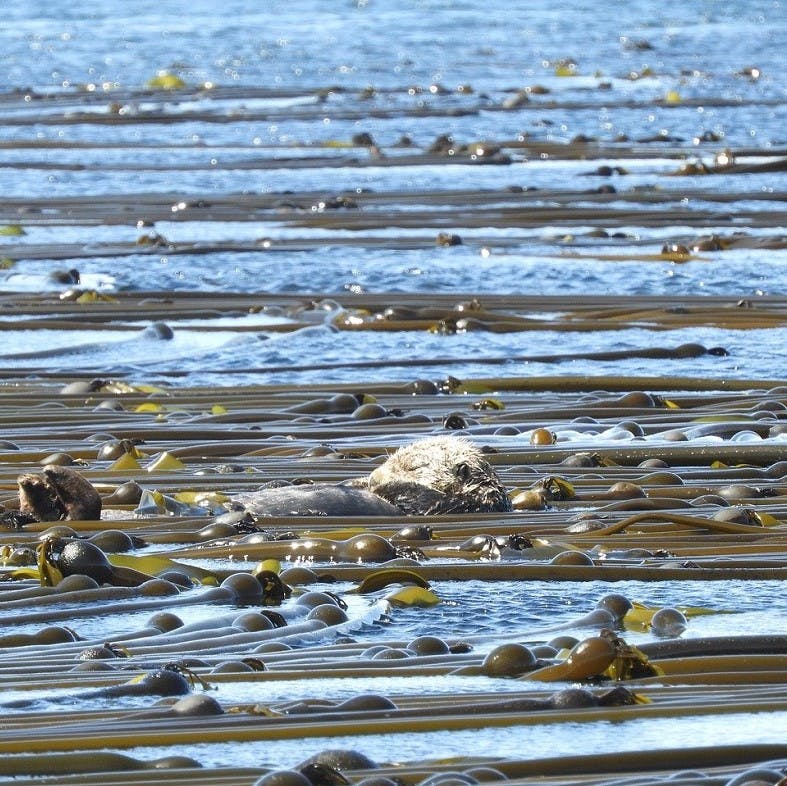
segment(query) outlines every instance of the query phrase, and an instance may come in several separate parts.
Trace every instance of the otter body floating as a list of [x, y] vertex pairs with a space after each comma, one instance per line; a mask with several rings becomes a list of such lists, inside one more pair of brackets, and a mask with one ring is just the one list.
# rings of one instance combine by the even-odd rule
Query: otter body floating
[[423, 515], [512, 511], [512, 506], [504, 486], [480, 449], [461, 437], [441, 437], [419, 440], [400, 448], [368, 476], [340, 484], [318, 484], [283, 487], [236, 495], [234, 499], [256, 515]]
[[336, 516], [401, 515], [401, 511], [395, 506], [370, 491], [346, 485], [319, 483], [272, 488], [246, 494], [242, 493], [234, 496], [234, 500], [241, 503], [251, 513], [260, 516], [302, 516], [315, 515]]

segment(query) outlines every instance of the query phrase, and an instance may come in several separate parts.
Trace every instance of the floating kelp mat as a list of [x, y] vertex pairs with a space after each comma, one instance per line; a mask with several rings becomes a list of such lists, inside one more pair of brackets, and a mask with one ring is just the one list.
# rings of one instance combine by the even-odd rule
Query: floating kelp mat
[[[783, 782], [787, 764], [787, 548], [785, 198], [783, 24], [773, 4], [682, 4], [666, 11], [638, 3], [617, 6], [614, 23], [591, 3], [572, 8], [573, 24], [555, 24], [551, 9], [509, 6], [505, 22], [467, 2], [309, 4], [308, 26], [300, 3], [228, 4], [220, 15], [199, 0], [171, 18], [131, 0], [81, 16], [70, 7], [30, 19], [18, 8], [0, 34], [7, 66], [0, 97], [0, 564], [0, 780], [4, 783], [224, 784], [278, 786], [475, 786], [479, 783], [727, 786]], [[266, 512], [257, 491], [324, 497], [379, 470], [397, 450], [422, 439], [433, 462], [440, 444], [468, 450], [499, 480], [497, 505], [436, 513], [372, 498], [380, 515], [318, 505]], [[457, 459], [450, 472], [468, 481], [473, 466]]]
[[[526, 782], [535, 773], [605, 779], [628, 768], [657, 780], [681, 768], [701, 771], [726, 783], [736, 773], [786, 756], [780, 731], [787, 715], [785, 608], [781, 584], [787, 576], [783, 426], [787, 395], [778, 381], [738, 380], [724, 389], [714, 380], [671, 378], [650, 389], [632, 387], [631, 380], [488, 378], [314, 386], [174, 387], [167, 380], [82, 379], [18, 380], [0, 389], [4, 439], [0, 459], [3, 514], [0, 608], [4, 722], [2, 773], [7, 777], [100, 773], [114, 782], [151, 783], [161, 777], [246, 784], [270, 770], [306, 765], [306, 757], [323, 752], [323, 776], [357, 782], [372, 774], [412, 785], [428, 777], [492, 777]], [[469, 441], [483, 450], [514, 504], [511, 512], [406, 516], [243, 515], [228, 513], [232, 500], [267, 484], [342, 482], [367, 475], [403, 444], [435, 436]], [[29, 522], [18, 518], [17, 478], [47, 465], [66, 467], [89, 481], [102, 497], [101, 519]], [[91, 543], [106, 562], [94, 579], [72, 573], [63, 555], [68, 540]], [[741, 746], [740, 728], [756, 728], [762, 746]], [[714, 748], [685, 746], [686, 735], [699, 741], [713, 736]], [[472, 759], [469, 746], [489, 753]]]
[[[764, 362], [747, 357], [751, 347], [763, 341], [773, 346], [774, 359], [779, 359], [778, 337], [784, 330], [784, 297], [769, 294], [750, 300], [720, 296], [641, 296], [627, 298], [624, 306], [612, 296], [442, 295], [283, 295], [238, 293], [124, 292], [105, 294], [74, 289], [61, 294], [9, 294], [0, 297], [6, 318], [0, 325], [6, 343], [0, 357], [6, 377], [41, 375], [65, 378], [113, 376], [141, 381], [151, 379], [228, 386], [261, 379], [314, 384], [330, 373], [332, 378], [352, 380], [361, 372], [402, 382], [391, 387], [407, 393], [407, 380], [445, 375], [442, 385], [450, 387], [451, 376], [497, 374], [477, 390], [494, 389], [500, 376], [516, 379], [517, 390], [550, 386], [539, 381], [547, 375], [556, 390], [580, 390], [588, 373], [597, 376], [600, 390], [636, 385], [636, 376], [664, 377], [643, 382], [654, 389], [673, 389], [672, 375], [689, 391], [716, 384], [702, 378], [726, 373], [725, 389], [773, 384], [768, 380], [741, 379], [743, 368], [768, 370]], [[598, 349], [598, 336], [607, 335], [615, 348]], [[538, 376], [535, 383], [516, 375], [531, 371]], [[693, 380], [687, 372], [702, 369]]]

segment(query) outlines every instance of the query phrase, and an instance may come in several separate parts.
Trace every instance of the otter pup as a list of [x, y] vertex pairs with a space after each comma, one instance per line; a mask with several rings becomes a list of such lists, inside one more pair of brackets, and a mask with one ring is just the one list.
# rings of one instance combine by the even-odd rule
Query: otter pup
[[503, 485], [481, 451], [468, 440], [458, 437], [442, 436], [420, 440], [400, 448], [369, 475], [340, 484], [323, 483], [282, 487], [235, 495], [235, 500], [255, 515], [330, 515], [425, 515], [480, 512], [502, 512], [512, 510], [511, 502]]
[[101, 497], [89, 481], [70, 468], [56, 465], [46, 465], [41, 474], [27, 473], [17, 477], [20, 508], [20, 513], [33, 521], [88, 520], [96, 520], [100, 518], [102, 506]]

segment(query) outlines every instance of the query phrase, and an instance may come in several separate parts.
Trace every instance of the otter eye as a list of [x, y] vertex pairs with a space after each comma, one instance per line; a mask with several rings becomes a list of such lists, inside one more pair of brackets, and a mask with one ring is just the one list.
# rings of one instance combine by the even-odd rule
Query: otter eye
[[471, 475], [471, 469], [469, 464], [462, 462], [454, 466], [454, 472], [458, 478], [465, 481], [469, 479]]

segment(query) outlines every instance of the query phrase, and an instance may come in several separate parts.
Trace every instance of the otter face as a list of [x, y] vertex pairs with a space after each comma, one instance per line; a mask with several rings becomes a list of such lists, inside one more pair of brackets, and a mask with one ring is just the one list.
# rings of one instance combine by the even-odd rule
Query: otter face
[[20, 475], [17, 479], [21, 512], [31, 516], [37, 521], [82, 520], [96, 520], [100, 518], [102, 504], [100, 496], [91, 483], [75, 471], [67, 467], [47, 465], [41, 475], [32, 473]]
[[512, 507], [505, 488], [481, 451], [468, 441], [458, 437], [436, 437], [415, 442], [399, 449], [388, 460], [369, 475], [368, 489], [411, 515], [426, 515], [446, 513], [511, 511]]
[[20, 512], [30, 517], [35, 521], [57, 521], [64, 518], [64, 511], [53, 488], [47, 483], [44, 477], [36, 474], [24, 474], [17, 478]]

